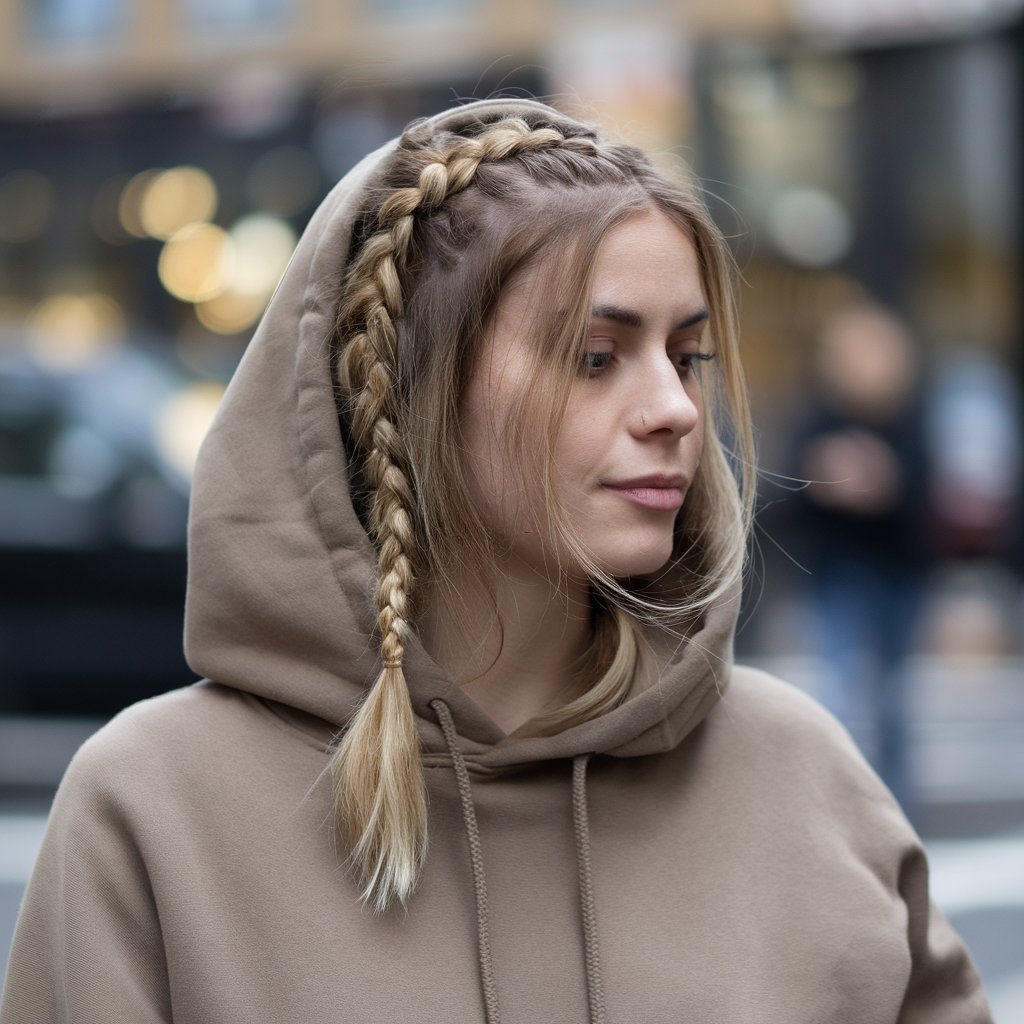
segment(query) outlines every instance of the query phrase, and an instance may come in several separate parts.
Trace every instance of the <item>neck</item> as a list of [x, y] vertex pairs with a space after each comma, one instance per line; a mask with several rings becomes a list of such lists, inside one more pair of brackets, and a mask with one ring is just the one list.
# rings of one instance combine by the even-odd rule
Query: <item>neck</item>
[[590, 640], [591, 620], [589, 585], [584, 581], [554, 583], [527, 569], [505, 568], [498, 576], [494, 601], [477, 578], [467, 573], [441, 588], [435, 587], [426, 593], [420, 629], [423, 644], [437, 662], [484, 710], [504, 732], [511, 733], [541, 712], [556, 709], [577, 695], [571, 689], [574, 665]]

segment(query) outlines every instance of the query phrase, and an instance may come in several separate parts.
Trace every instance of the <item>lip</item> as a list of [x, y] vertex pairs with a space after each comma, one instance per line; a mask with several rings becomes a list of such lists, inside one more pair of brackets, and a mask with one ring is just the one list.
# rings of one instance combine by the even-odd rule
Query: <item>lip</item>
[[610, 481], [602, 482], [602, 487], [615, 492], [630, 501], [645, 508], [660, 511], [669, 511], [679, 509], [684, 502], [686, 481], [682, 475], [654, 474], [622, 481]]

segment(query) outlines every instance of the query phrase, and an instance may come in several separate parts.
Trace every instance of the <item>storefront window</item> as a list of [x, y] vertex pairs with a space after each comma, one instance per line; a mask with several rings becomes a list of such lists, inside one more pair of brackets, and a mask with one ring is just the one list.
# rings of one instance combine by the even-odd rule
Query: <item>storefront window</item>
[[184, 13], [189, 31], [192, 36], [201, 38], [209, 33], [219, 33], [238, 30], [258, 34], [268, 30], [275, 30], [295, 22], [297, 13], [297, 0], [185, 0]]
[[438, 18], [460, 18], [470, 15], [479, 10], [479, 5], [470, 0], [416, 0], [363, 0], [369, 12], [376, 16], [385, 18], [394, 16], [413, 19]]
[[82, 45], [98, 45], [114, 40], [124, 35], [127, 12], [126, 0], [30, 0], [26, 12], [30, 35], [35, 41], [49, 44]]

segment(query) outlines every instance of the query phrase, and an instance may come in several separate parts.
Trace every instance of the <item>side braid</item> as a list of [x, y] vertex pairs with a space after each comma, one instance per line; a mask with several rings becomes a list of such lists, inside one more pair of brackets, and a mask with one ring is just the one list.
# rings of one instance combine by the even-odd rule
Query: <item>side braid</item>
[[384, 912], [396, 899], [404, 904], [412, 894], [427, 847], [427, 811], [416, 724], [403, 672], [405, 645], [412, 629], [410, 606], [416, 578], [417, 552], [416, 508], [406, 447], [399, 430], [397, 324], [405, 312], [401, 283], [411, 245], [416, 217], [436, 212], [450, 197], [472, 185], [480, 164], [559, 145], [594, 152], [591, 141], [567, 138], [551, 127], [532, 128], [523, 120], [507, 118], [472, 137], [452, 137], [441, 150], [419, 145], [417, 128], [402, 137], [400, 156], [414, 171], [414, 183], [393, 189], [375, 213], [375, 231], [365, 242], [348, 275], [339, 321], [340, 356], [338, 374], [348, 409], [351, 437], [369, 493], [370, 530], [379, 553], [376, 604], [382, 670], [339, 744], [331, 761], [338, 826], [352, 841], [351, 863], [362, 886], [362, 898]]

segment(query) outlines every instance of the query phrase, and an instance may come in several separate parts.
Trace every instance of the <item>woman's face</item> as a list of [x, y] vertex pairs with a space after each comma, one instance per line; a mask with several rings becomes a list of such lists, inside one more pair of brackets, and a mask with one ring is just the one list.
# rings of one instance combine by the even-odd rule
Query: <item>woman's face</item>
[[[597, 253], [587, 353], [573, 384], [554, 452], [556, 497], [585, 548], [603, 571], [620, 578], [657, 572], [672, 555], [674, 522], [697, 468], [703, 442], [703, 413], [699, 374], [701, 342], [708, 315], [694, 248], [688, 237], [665, 215], [652, 210], [632, 215], [607, 233]], [[523, 492], [520, 474], [508, 470], [515, 446], [509, 443], [507, 426], [515, 406], [530, 383], [533, 339], [539, 320], [535, 300], [544, 265], [511, 284], [502, 296], [460, 406], [464, 466], [472, 497], [487, 527], [508, 550], [512, 566], [549, 574], [555, 564], [574, 573], [571, 557], [551, 540], [542, 496]]]

